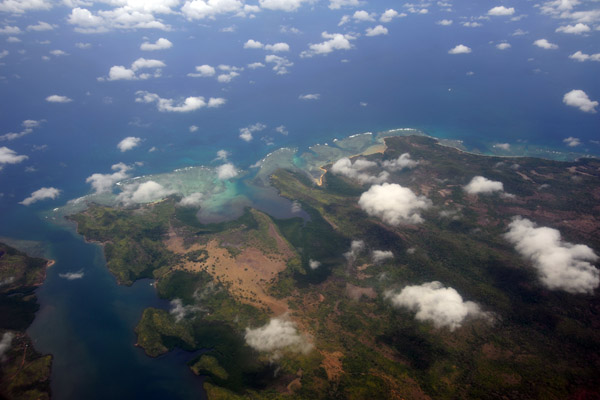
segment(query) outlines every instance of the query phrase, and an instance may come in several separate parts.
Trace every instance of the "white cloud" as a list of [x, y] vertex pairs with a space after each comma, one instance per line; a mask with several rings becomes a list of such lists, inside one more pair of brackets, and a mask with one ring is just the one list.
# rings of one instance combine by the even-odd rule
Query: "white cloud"
[[265, 325], [255, 329], [246, 328], [245, 339], [247, 344], [251, 347], [259, 351], [266, 352], [277, 352], [283, 350], [287, 350], [296, 352], [307, 353], [314, 347], [309, 343], [307, 339], [298, 332], [294, 323], [290, 321], [280, 318], [273, 318]]
[[508, 143], [499, 143], [494, 145], [495, 148], [499, 148], [506, 151], [510, 150], [510, 144]]
[[226, 161], [230, 155], [231, 154], [227, 151], [222, 149], [222, 150], [217, 151], [217, 160], [222, 160]]
[[467, 54], [472, 52], [471, 48], [468, 47], [462, 44], [459, 44], [447, 52], [450, 54]]
[[165, 38], [159, 38], [155, 43], [145, 42], [140, 45], [140, 49], [143, 51], [154, 51], [168, 49], [172, 47], [173, 46], [172, 42]]
[[27, 135], [33, 132], [33, 129], [39, 127], [42, 121], [30, 120], [26, 120], [21, 123], [24, 129], [20, 132], [15, 133], [11, 132], [6, 134], [0, 135], [0, 141], [7, 141], [14, 140]]
[[391, 160], [387, 160], [382, 163], [382, 166], [387, 169], [394, 171], [405, 169], [411, 169], [416, 167], [419, 163], [419, 162], [411, 159], [409, 153], [403, 153], [396, 159]]
[[209, 65], [205, 64], [203, 65], [197, 66], [195, 67], [196, 73], [191, 73], [187, 74], [188, 76], [193, 77], [211, 77], [215, 75], [216, 73], [216, 69]]
[[490, 9], [487, 14], [491, 16], [509, 16], [514, 14], [516, 10], [512, 7], [508, 8], [504, 6], [497, 6]]
[[264, 46], [265, 50], [275, 52], [286, 52], [290, 50], [290, 48], [288, 44], [283, 42], [278, 42], [280, 43], [268, 44]]
[[309, 44], [309, 50], [301, 52], [300, 57], [311, 57], [315, 55], [328, 54], [336, 50], [347, 50], [353, 47], [350, 41], [356, 39], [356, 37], [352, 35], [348, 34], [344, 34], [338, 33], [330, 34], [327, 32], [322, 32], [322, 38], [327, 39], [321, 43], [313, 44]]
[[372, 255], [372, 261], [377, 264], [389, 259], [393, 259], [394, 257], [393, 253], [390, 251], [377, 250], [373, 250]]
[[227, 73], [219, 74], [217, 77], [217, 81], [221, 83], [227, 83], [231, 82], [234, 78], [240, 75], [238, 72], [234, 71], [231, 71]]
[[344, 253], [344, 257], [351, 261], [354, 261], [359, 254], [365, 249], [365, 245], [364, 241], [360, 240], [354, 240], [351, 242], [351, 246], [348, 252]]
[[579, 108], [581, 111], [591, 113], [597, 113], [595, 108], [599, 105], [599, 101], [592, 101], [588, 96], [583, 90], [572, 90], [565, 94], [563, 98], [563, 103], [567, 105]]
[[249, 39], [249, 40], [245, 42], [243, 47], [246, 49], [260, 49], [264, 48], [264, 44], [259, 41], [253, 40], [254, 39]]
[[123, 163], [113, 164], [111, 168], [115, 172], [111, 174], [105, 174], [95, 173], [90, 176], [86, 179], [86, 183], [89, 183], [95, 191], [97, 193], [102, 193], [111, 192], [114, 184], [120, 181], [129, 177], [127, 173], [132, 168]]
[[0, 167], [5, 164], [16, 164], [21, 162], [29, 158], [28, 156], [24, 155], [18, 155], [15, 151], [4, 146], [0, 147]]
[[46, 98], [47, 103], [48, 102], [57, 103], [67, 103], [73, 101], [69, 97], [60, 95], [51, 95]]
[[150, 29], [170, 30], [171, 28], [155, 18], [154, 13], [172, 13], [170, 7], [177, 4], [179, 0], [173, 0], [146, 2], [135, 0], [125, 0], [118, 3], [123, 6], [108, 10], [100, 10], [95, 14], [89, 10], [79, 7], [73, 8], [67, 20], [70, 24], [75, 25], [75, 31], [81, 33], [90, 34], [107, 32], [111, 30]]
[[461, 25], [465, 27], [467, 27], [474, 28], [483, 26], [483, 24], [475, 21], [468, 21], [466, 22], [462, 22]]
[[404, 13], [398, 13], [396, 10], [392, 9], [387, 9], [386, 11], [382, 13], [379, 20], [383, 23], [388, 23], [392, 21], [395, 18], [405, 17], [407, 15]]
[[260, 7], [271, 10], [275, 10], [284, 11], [288, 12], [295, 11], [300, 7], [301, 7], [303, 3], [308, 3], [313, 1], [311, 0], [259, 0]]
[[15, 335], [11, 332], [7, 332], [9, 331], [3, 333], [2, 339], [0, 341], [0, 361], [5, 361], [5, 356], [6, 352], [10, 349], [14, 336]]
[[199, 127], [195, 125], [190, 125], [188, 129], [190, 133], [196, 132], [199, 128]]
[[511, 45], [508, 43], [504, 42], [502, 43], [498, 43], [495, 47], [500, 50], [505, 50], [511, 48]]
[[381, 25], [374, 26], [376, 27], [366, 29], [366, 36], [370, 36], [387, 35], [389, 30], [385, 27]]
[[17, 37], [13, 36], [6, 38], [6, 42], [11, 43], [20, 43], [21, 41], [22, 40]]
[[563, 141], [567, 146], [571, 147], [575, 147], [581, 145], [581, 142], [579, 138], [571, 137], [564, 138]]
[[79, 42], [75, 43], [75, 46], [80, 49], [88, 49], [92, 47], [91, 43], [88, 43]]
[[48, 10], [53, 7], [51, 2], [47, 0], [2, 0], [0, 3], [0, 12], [4, 12], [16, 14], [22, 14], [29, 11]]
[[200, 311], [204, 311], [203, 309], [197, 306], [193, 305], [183, 305], [181, 299], [173, 299], [169, 304], [173, 307], [169, 311], [170, 314], [174, 316], [176, 323], [180, 322], [189, 315]]
[[38, 21], [38, 23], [34, 25], [28, 25], [26, 29], [30, 31], [47, 31], [55, 29], [56, 26], [42, 21]]
[[533, 44], [538, 47], [545, 49], [558, 49], [558, 45], [551, 43], [546, 39], [539, 39], [535, 41], [534, 40]]
[[289, 133], [287, 129], [284, 125], [280, 125], [275, 128], [275, 131], [285, 136], [287, 136]]
[[470, 194], [490, 194], [496, 192], [501, 192], [504, 190], [502, 182], [490, 180], [482, 176], [475, 176], [464, 188], [465, 191]]
[[398, 293], [395, 294], [391, 292], [386, 293], [386, 297], [397, 307], [404, 307], [416, 313], [415, 318], [420, 321], [429, 321], [433, 323], [436, 328], [448, 327], [451, 332], [460, 327], [468, 317], [482, 317], [489, 318], [487, 313], [482, 312], [478, 304], [471, 301], [464, 301], [461, 295], [454, 289], [450, 287], [446, 288], [440, 282], [434, 281], [419, 285], [407, 286]]
[[269, 64], [274, 64], [272, 69], [279, 75], [287, 74], [289, 72], [287, 68], [289, 68], [295, 64], [287, 59], [287, 58], [275, 55], [266, 55], [265, 58], [265, 62]]
[[199, 192], [195, 192], [193, 193], [192, 193], [187, 196], [183, 197], [179, 203], [179, 205], [183, 206], [192, 207], [197, 207], [201, 206], [203, 198], [203, 194]]
[[315, 93], [313, 94], [304, 94], [299, 96], [299, 99], [302, 100], [316, 100], [320, 99], [320, 94]]
[[117, 202], [122, 203], [127, 206], [135, 204], [154, 202], [162, 199], [172, 193], [172, 191], [168, 190], [158, 183], [151, 180], [139, 184], [137, 183], [130, 184], [125, 186], [120, 194], [116, 198]]
[[7, 50], [2, 50], [4, 51], [0, 51], [0, 59], [1, 59], [9, 55], [9, 51]]
[[18, 203], [23, 205], [28, 206], [38, 201], [49, 199], [55, 199], [60, 195], [60, 190], [53, 187], [43, 187], [33, 192], [29, 197]]
[[331, 170], [332, 173], [338, 175], [342, 175], [357, 181], [362, 184], [371, 183], [384, 183], [389, 177], [389, 173], [385, 171], [380, 172], [378, 176], [371, 175], [363, 171], [376, 167], [377, 167], [377, 163], [362, 159], [355, 160], [353, 164], [349, 158], [341, 158], [332, 165]]
[[227, 180], [235, 177], [238, 175], [238, 171], [232, 163], [226, 163], [216, 168], [217, 175], [218, 179], [223, 180]]
[[264, 66], [266, 65], [260, 62], [255, 62], [250, 64], [249, 64], [246, 66], [250, 69], [254, 69], [266, 67]]
[[556, 32], [560, 32], [570, 34], [576, 34], [578, 35], [590, 32], [591, 28], [587, 25], [582, 23], [578, 23], [575, 25], [570, 25], [562, 26], [556, 29]]
[[583, 293], [593, 294], [594, 289], [600, 284], [600, 273], [591, 263], [597, 261], [598, 257], [591, 248], [585, 245], [568, 243], [563, 241], [558, 230], [546, 227], [537, 227], [532, 221], [517, 216], [509, 225], [509, 231], [505, 234], [505, 238], [512, 243], [520, 254], [532, 261], [535, 268], [543, 285], [552, 290], [563, 290], [572, 294]]
[[17, 26], [11, 26], [7, 25], [1, 28], [0, 29], [0, 34], [11, 35], [20, 34], [22, 33], [21, 29]]
[[126, 137], [117, 144], [117, 148], [122, 152], [124, 152], [132, 149], [136, 147], [141, 143], [142, 139], [138, 137]]
[[374, 15], [368, 13], [367, 11], [363, 10], [358, 10], [357, 12], [356, 10], [352, 17], [355, 21], [360, 21], [371, 22], [375, 21]]
[[[111, 81], [120, 80], [130, 80], [147, 79], [153, 76], [158, 78], [161, 74], [161, 70], [159, 70], [167, 65], [160, 60], [152, 59], [139, 58], [133, 62], [130, 69], [123, 66], [114, 66], [110, 68], [107, 80]], [[136, 73], [143, 69], [156, 69], [153, 75], [147, 73], [143, 73], [138, 75]], [[104, 80], [104, 78], [99, 78], [99, 80]]]
[[240, 133], [239, 137], [243, 140], [247, 142], [250, 142], [253, 138], [253, 137], [252, 133], [261, 131], [265, 129], [266, 127], [267, 126], [261, 123], [256, 123], [243, 128], [240, 128]]
[[448, 19], [444, 19], [437, 21], [436, 24], [444, 26], [449, 26], [453, 24], [453, 21]]
[[84, 273], [83, 270], [78, 270], [80, 271], [64, 273], [59, 273], [59, 277], [71, 281], [69, 280], [74, 280], [81, 279], [84, 277]]
[[361, 195], [358, 204], [367, 214], [381, 218], [386, 223], [394, 226], [403, 223], [411, 223], [415, 224], [424, 221], [418, 211], [431, 207], [431, 201], [424, 196], [418, 196], [408, 188], [402, 186], [398, 184], [384, 183], [380, 185], [375, 185]]
[[569, 58], [573, 59], [580, 62], [589, 61], [593, 61], [600, 62], [600, 53], [591, 54], [587, 54], [580, 52], [582, 51], [577, 51], [569, 56]]
[[316, 270], [318, 268], [322, 265], [321, 262], [317, 261], [318, 260], [309, 259], [309, 266], [312, 270]]
[[171, 99], [162, 98], [156, 94], [145, 91], [140, 91], [136, 92], [137, 97], [135, 101], [142, 103], [157, 103], [157, 109], [161, 112], [191, 112], [205, 107], [212, 108], [220, 107], [227, 101], [222, 98], [210, 98], [208, 102], [206, 102], [204, 97], [187, 97], [181, 102], [175, 105], [175, 101]]
[[521, 29], [517, 29], [513, 32], [512, 36], [521, 36], [526, 35], [530, 32], [525, 31]]
[[339, 9], [343, 7], [355, 7], [359, 5], [360, 5], [359, 0], [330, 0], [328, 8], [333, 9]]

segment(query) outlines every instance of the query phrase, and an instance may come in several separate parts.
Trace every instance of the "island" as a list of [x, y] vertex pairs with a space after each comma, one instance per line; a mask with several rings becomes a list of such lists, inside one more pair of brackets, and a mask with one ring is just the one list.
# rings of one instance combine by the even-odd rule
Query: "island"
[[120, 284], [129, 285], [140, 278], [154, 278], [159, 297], [170, 300], [170, 309], [146, 308], [136, 328], [137, 344], [152, 358], [178, 348], [190, 351], [189, 367], [194, 374], [206, 377], [204, 386], [209, 399], [395, 399], [516, 398], [539, 399], [590, 398], [600, 397], [600, 303], [596, 252], [600, 247], [600, 160], [589, 158], [566, 162], [524, 157], [502, 157], [473, 154], [440, 144], [436, 139], [424, 136], [387, 137], [380, 149], [338, 159], [320, 167], [320, 174], [292, 165], [269, 172], [268, 181], [299, 213], [293, 218], [277, 218], [250, 206], [239, 217], [222, 222], [202, 223], [196, 218], [201, 206], [184, 205], [177, 194], [152, 203], [122, 207], [93, 204], [71, 217], [82, 236], [103, 244], [108, 267]]
[[36, 351], [26, 331], [32, 322], [39, 307], [35, 293], [35, 289], [44, 282], [46, 274], [46, 268], [52, 265], [54, 261], [33, 257], [1, 242], [0, 245], [0, 398], [11, 399], [50, 399], [50, 376], [52, 361], [52, 355], [43, 355]]

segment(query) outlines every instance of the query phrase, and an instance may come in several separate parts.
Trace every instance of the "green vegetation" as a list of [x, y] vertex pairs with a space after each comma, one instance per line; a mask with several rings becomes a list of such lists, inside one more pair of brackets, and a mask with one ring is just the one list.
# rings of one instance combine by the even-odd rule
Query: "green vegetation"
[[7, 245], [0, 243], [0, 298], [0, 339], [11, 337], [10, 345], [3, 356], [0, 365], [0, 398], [13, 399], [49, 399], [50, 395], [49, 377], [52, 360], [52, 355], [42, 355], [35, 350], [31, 341], [25, 332], [33, 320], [35, 313], [39, 308], [34, 290], [42, 282], [45, 277], [47, 261], [40, 258], [33, 258]]

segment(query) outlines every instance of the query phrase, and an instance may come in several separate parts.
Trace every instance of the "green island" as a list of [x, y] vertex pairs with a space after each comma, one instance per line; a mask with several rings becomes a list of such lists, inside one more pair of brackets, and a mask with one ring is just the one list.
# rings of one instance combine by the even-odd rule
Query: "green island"
[[[560, 231], [562, 241], [600, 249], [600, 161], [593, 159], [563, 162], [531, 158], [480, 156], [441, 145], [434, 139], [425, 136], [387, 137], [383, 151], [351, 157], [353, 174], [334, 173], [332, 164], [326, 165], [318, 182], [299, 168], [277, 169], [269, 180], [282, 196], [298, 204], [309, 217], [278, 219], [250, 207], [234, 221], [202, 225], [196, 217], [199, 208], [180, 206], [176, 195], [154, 203], [122, 208], [91, 204], [86, 210], [71, 216], [84, 238], [103, 243], [108, 267], [120, 283], [129, 285], [139, 278], [154, 277], [159, 297], [171, 300], [171, 310], [146, 308], [136, 328], [137, 344], [152, 358], [178, 348], [194, 352], [188, 364], [194, 374], [206, 376], [205, 387], [209, 399], [417, 399], [516, 398], [539, 399], [592, 398], [600, 395], [600, 298], [592, 291], [555, 290], [536, 271], [534, 258], [523, 256], [505, 236], [517, 216]], [[461, 294], [472, 313], [455, 323], [445, 324], [394, 303], [408, 287], [437, 281]], [[386, 181], [409, 189], [422, 201], [417, 213], [396, 221], [360, 205], [362, 196], [389, 165]], [[464, 190], [475, 175], [504, 185], [476, 195]], [[407, 152], [414, 163], [398, 164]]]
[[44, 281], [46, 274], [46, 268], [53, 263], [44, 259], [31, 257], [24, 253], [3, 243], [0, 243], [0, 399], [50, 399], [50, 376], [52, 361], [52, 355], [42, 355], [35, 350], [31, 340], [25, 332], [32, 322], [39, 307], [34, 290]]

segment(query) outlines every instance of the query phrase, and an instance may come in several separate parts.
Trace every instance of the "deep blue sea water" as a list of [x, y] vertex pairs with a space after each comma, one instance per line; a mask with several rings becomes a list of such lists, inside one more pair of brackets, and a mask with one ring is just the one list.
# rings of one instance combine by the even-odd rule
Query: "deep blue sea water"
[[[438, 137], [463, 140], [467, 147], [484, 150], [494, 143], [527, 143], [561, 150], [600, 155], [600, 116], [563, 105], [562, 96], [572, 89], [584, 89], [593, 101], [600, 99], [599, 62], [578, 63], [567, 57], [578, 50], [591, 54], [600, 52], [599, 30], [586, 35], [566, 35], [554, 31], [568, 22], [544, 15], [531, 3], [505, 4], [528, 16], [512, 23], [506, 16], [481, 19], [481, 28], [465, 28], [459, 23], [485, 14], [494, 2], [466, 1], [455, 4], [451, 13], [430, 5], [427, 15], [411, 14], [396, 1], [366, 2], [356, 9], [329, 10], [324, 0], [288, 13], [264, 10], [251, 20], [223, 14], [214, 20], [188, 21], [178, 15], [162, 16], [175, 27], [169, 32], [150, 30], [121, 30], [89, 35], [79, 34], [66, 22], [70, 9], [59, 5], [48, 11], [33, 11], [20, 16], [5, 15], [4, 24], [19, 25], [24, 32], [20, 42], [0, 45], [11, 52], [0, 64], [0, 134], [19, 131], [24, 119], [42, 120], [41, 126], [22, 138], [0, 144], [30, 157], [23, 163], [4, 166], [0, 173], [0, 236], [47, 242], [56, 261], [38, 294], [42, 307], [30, 331], [40, 351], [54, 353], [53, 389], [57, 399], [98, 398], [189, 398], [200, 392], [199, 381], [190, 374], [179, 353], [153, 360], [136, 347], [133, 329], [145, 306], [165, 307], [146, 280], [130, 288], [118, 287], [106, 269], [99, 246], [84, 242], [69, 229], [48, 223], [41, 213], [91, 191], [85, 179], [93, 173], [109, 173], [111, 164], [142, 162], [133, 175], [161, 173], [192, 165], [219, 165], [214, 160], [219, 149], [230, 151], [230, 161], [243, 170], [277, 148], [286, 146], [304, 148], [355, 133], [411, 127]], [[135, 103], [135, 93], [139, 89], [177, 100], [188, 96], [225, 97], [225, 106], [186, 113], [160, 113], [153, 104]], [[100, 82], [114, 64], [128, 66], [139, 57], [156, 58], [166, 62], [160, 78], [135, 81]], [[243, 50], [244, 41], [287, 42], [292, 51], [282, 54], [294, 63], [287, 75], [276, 75], [270, 65], [252, 71], [245, 65], [264, 60], [265, 50]], [[359, 9], [380, 13], [388, 7], [410, 15], [388, 22], [389, 35], [366, 38], [364, 29], [380, 22], [338, 24], [341, 16]], [[352, 41], [354, 48], [308, 58], [298, 56], [311, 43], [321, 42], [322, 31], [363, 35]], [[231, 83], [223, 84], [212, 78], [190, 78], [185, 75], [201, 64], [246, 67]], [[42, 186], [60, 188], [61, 196], [26, 207], [17, 203]], [[140, 43], [167, 36], [174, 48], [157, 52], [140, 52]], [[258, 122], [267, 125], [250, 143], [238, 139], [239, 129]], [[122, 154], [115, 145], [127, 135], [143, 138], [140, 146]], [[58, 25], [52, 32], [26, 32], [25, 26], [42, 20]], [[66, 104], [50, 104], [43, 100], [51, 94], [66, 95], [74, 100]], [[543, 50], [531, 44], [542, 37], [559, 46], [557, 50]], [[447, 50], [461, 43], [473, 48], [471, 54], [449, 55]], [[84, 279], [70, 281], [60, 278], [59, 274], [84, 269]], [[571, 150], [562, 141], [571, 136], [579, 138], [583, 145]], [[62, 49], [69, 54], [42, 60], [53, 49]], [[319, 100], [299, 101], [300, 94], [319, 93]], [[281, 25], [297, 27], [301, 33], [280, 33]], [[513, 47], [499, 52], [494, 44], [507, 40]], [[447, 17], [455, 22], [448, 28], [434, 23]], [[281, 124], [290, 132], [286, 137], [274, 130]], [[75, 42], [91, 43], [90, 49], [75, 48]], [[517, 28], [530, 33], [512, 37]], [[220, 30], [235, 25], [234, 33]], [[197, 131], [189, 132], [190, 125], [199, 126]]]

